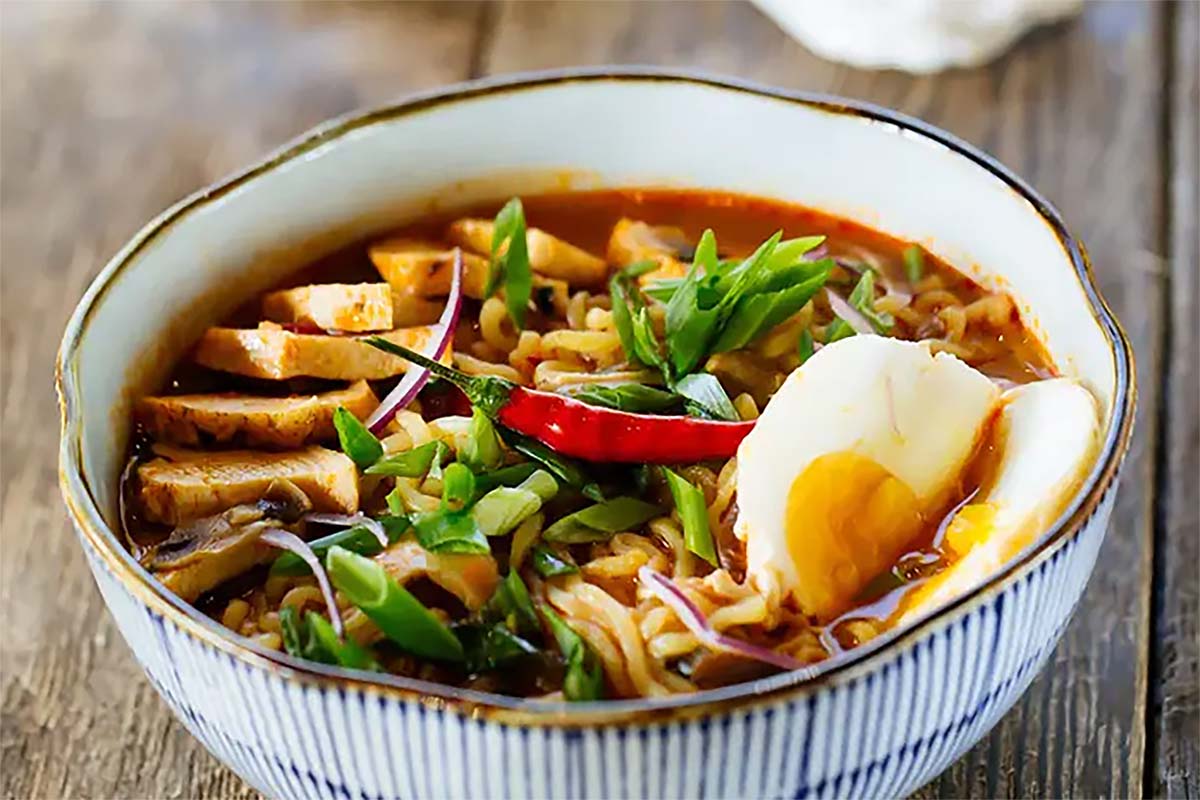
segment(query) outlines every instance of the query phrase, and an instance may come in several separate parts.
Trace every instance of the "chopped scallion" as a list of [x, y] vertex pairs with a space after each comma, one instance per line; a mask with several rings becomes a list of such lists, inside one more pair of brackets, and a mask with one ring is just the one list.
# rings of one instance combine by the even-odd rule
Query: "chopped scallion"
[[384, 455], [383, 445], [351, 412], [341, 406], [334, 411], [333, 421], [342, 451], [361, 469], [369, 468]]
[[689, 550], [713, 565], [717, 565], [716, 554], [710, 529], [705, 501], [701, 490], [670, 469], [663, 467], [662, 472], [666, 479], [684, 530], [685, 544]]

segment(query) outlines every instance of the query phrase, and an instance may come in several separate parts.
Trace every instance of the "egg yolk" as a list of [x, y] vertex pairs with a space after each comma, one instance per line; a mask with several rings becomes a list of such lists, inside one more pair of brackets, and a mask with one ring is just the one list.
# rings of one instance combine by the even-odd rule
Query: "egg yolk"
[[910, 487], [872, 459], [847, 451], [818, 456], [792, 483], [787, 497], [785, 529], [788, 549], [799, 579], [795, 595], [803, 610], [825, 622], [850, 607], [854, 599], [871, 579], [892, 565], [923, 530], [924, 519], [919, 501]]
[[989, 503], [976, 503], [965, 506], [955, 515], [946, 531], [944, 543], [955, 555], [961, 558], [974, 547], [986, 540], [993, 530], [996, 513], [996, 507]]

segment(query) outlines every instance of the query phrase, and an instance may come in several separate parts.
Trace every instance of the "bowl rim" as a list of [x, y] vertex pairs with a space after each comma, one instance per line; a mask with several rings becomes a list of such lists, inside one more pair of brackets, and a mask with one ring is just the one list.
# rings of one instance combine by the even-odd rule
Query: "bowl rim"
[[[128, 591], [153, 612], [235, 660], [302, 683], [340, 690], [354, 689], [511, 724], [572, 727], [670, 721], [809, 696], [825, 688], [852, 681], [918, 646], [920, 642], [986, 602], [1051, 557], [1079, 535], [1115, 480], [1130, 443], [1136, 398], [1132, 347], [1117, 319], [1099, 292], [1086, 250], [1069, 231], [1056, 208], [1024, 181], [987, 154], [947, 132], [915, 118], [863, 101], [787, 89], [692, 70], [604, 66], [519, 73], [465, 82], [404, 97], [384, 105], [331, 118], [283, 145], [252, 165], [180, 200], [143, 227], [116, 253], [90, 285], [69, 320], [56, 360], [55, 381], [61, 416], [59, 479], [61, 492], [80, 535]], [[82, 431], [78, 414], [77, 359], [79, 344], [92, 313], [122, 271], [143, 250], [185, 216], [251, 181], [357, 129], [485, 96], [501, 95], [569, 84], [606, 82], [681, 84], [746, 94], [834, 115], [854, 116], [920, 137], [941, 147], [951, 157], [965, 158], [994, 176], [1027, 202], [1058, 239], [1084, 291], [1093, 316], [1109, 343], [1116, 381], [1110, 425], [1096, 464], [1069, 504], [1048, 531], [984, 583], [911, 624], [812, 667], [717, 689], [667, 697], [573, 703], [516, 698], [419, 680], [315, 664], [258, 645], [231, 632], [174, 596], [134, 559], [106, 523], [82, 470]]]

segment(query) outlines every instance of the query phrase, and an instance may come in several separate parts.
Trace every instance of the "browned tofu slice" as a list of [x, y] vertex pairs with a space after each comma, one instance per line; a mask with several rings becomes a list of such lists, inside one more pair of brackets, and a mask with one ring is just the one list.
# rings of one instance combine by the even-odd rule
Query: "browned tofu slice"
[[286, 479], [302, 491], [318, 512], [355, 513], [358, 508], [358, 476], [354, 463], [344, 454], [318, 446], [310, 446], [300, 450], [278, 453], [243, 450], [205, 452], [157, 445], [155, 452], [160, 456], [138, 467], [139, 496], [146, 520], [176, 525], [220, 512], [237, 505], [259, 501], [275, 479]]
[[[537, 228], [528, 228], [526, 237], [531, 268], [542, 275], [563, 280], [573, 287], [595, 288], [603, 285], [608, 275], [608, 267], [604, 260]], [[446, 235], [453, 243], [481, 254], [490, 254], [494, 226], [491, 220], [464, 218], [451, 223]]]
[[[299, 334], [287, 331], [274, 323], [264, 322], [256, 329], [210, 328], [204, 333], [192, 356], [196, 362], [209, 368], [252, 377], [279, 380], [303, 376], [335, 380], [377, 380], [398, 375], [406, 370], [408, 362], [363, 343], [359, 337]], [[433, 332], [430, 327], [421, 326], [400, 329], [378, 334], [391, 342], [422, 351]]]
[[690, 245], [682, 231], [678, 228], [663, 226], [653, 226], [623, 217], [616, 223], [610, 236], [607, 252], [608, 260], [617, 267], [625, 267], [641, 261], [653, 261], [660, 265], [658, 269], [643, 274], [638, 281], [644, 285], [659, 279], [685, 276], [689, 266], [677, 258], [678, 247]]
[[320, 284], [304, 286], [269, 293], [262, 299], [262, 314], [267, 320], [311, 326], [326, 330], [361, 332], [366, 331], [384, 331], [393, 329], [393, 313], [390, 287], [384, 283], [365, 284]]
[[334, 438], [333, 413], [339, 406], [344, 407], [362, 421], [378, 406], [378, 401], [367, 381], [358, 381], [348, 388], [319, 394], [275, 398], [233, 393], [180, 395], [142, 398], [135, 408], [136, 419], [154, 438], [194, 446], [204, 441], [228, 442], [236, 440], [252, 446], [266, 445], [293, 449], [311, 441], [326, 441]]
[[[402, 297], [424, 298], [443, 297], [449, 295], [454, 254], [457, 248], [448, 248], [442, 244], [425, 240], [396, 237], [379, 242], [368, 248], [369, 257], [380, 274], [395, 291], [394, 304]], [[463, 291], [466, 296], [482, 300], [489, 268], [488, 259], [475, 253], [463, 251], [464, 274]]]

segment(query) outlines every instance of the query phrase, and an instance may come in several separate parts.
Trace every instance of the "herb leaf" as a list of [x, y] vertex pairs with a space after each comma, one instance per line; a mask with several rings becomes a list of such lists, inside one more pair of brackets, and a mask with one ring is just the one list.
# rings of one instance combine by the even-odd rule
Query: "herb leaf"
[[798, 354], [800, 361], [802, 366], [815, 352], [815, 344], [810, 328], [805, 328], [800, 335], [798, 345]]
[[716, 553], [711, 534], [703, 492], [698, 488], [670, 469], [663, 467], [662, 472], [667, 481], [684, 529], [685, 544], [689, 550], [715, 566], [717, 565]]
[[659, 412], [680, 406], [680, 397], [670, 392], [637, 383], [624, 383], [613, 385], [592, 385], [567, 391], [568, 396], [590, 404], [634, 413]]
[[362, 470], [371, 466], [383, 456], [384, 450], [378, 438], [373, 434], [348, 410], [339, 406], [334, 412], [333, 421], [342, 451]]
[[510, 569], [509, 574], [501, 582], [483, 609], [483, 614], [485, 619], [502, 621], [513, 631], [523, 636], [530, 637], [537, 636], [542, 630], [527, 588], [517, 572]]
[[326, 568], [332, 583], [354, 605], [370, 618], [388, 638], [406, 651], [421, 657], [461, 662], [464, 658], [462, 646], [447, 627], [415, 597], [388, 575], [383, 566], [372, 560], [335, 546], [330, 549], [326, 557]]
[[524, 656], [537, 653], [538, 649], [519, 636], [502, 623], [497, 622], [490, 625], [481, 623], [467, 623], [454, 626], [452, 630], [462, 645], [464, 651], [467, 670], [472, 673], [484, 672], [496, 669]]
[[558, 520], [543, 532], [543, 538], [548, 541], [568, 543], [579, 543], [606, 540], [616, 533], [635, 529], [651, 519], [664, 513], [662, 507], [634, 497], [622, 496], [584, 508]]
[[495, 469], [502, 463], [503, 455], [500, 442], [492, 422], [480, 408], [474, 406], [467, 438], [459, 455], [464, 464], [477, 472]]
[[541, 610], [555, 638], [566, 664], [566, 672], [563, 683], [563, 694], [569, 701], [586, 701], [602, 699], [604, 690], [603, 671], [599, 660], [582, 638], [572, 629], [552, 609], [542, 605]]
[[569, 554], [556, 552], [547, 545], [539, 542], [532, 549], [530, 558], [532, 566], [539, 575], [546, 578], [579, 573], [579, 568], [570, 557]]
[[925, 271], [925, 261], [923, 249], [917, 245], [911, 245], [903, 250], [903, 258], [906, 277], [910, 285], [915, 284], [921, 280]]
[[502, 438], [515, 450], [538, 463], [562, 483], [577, 489], [587, 497], [597, 501], [603, 501], [604, 495], [598, 484], [590, 477], [578, 463], [557, 453], [550, 448], [538, 441], [502, 427], [500, 431]]
[[449, 450], [445, 443], [439, 440], [434, 440], [398, 454], [380, 459], [364, 470], [365, 474], [380, 475], [395, 477], [417, 478], [426, 475], [436, 463], [439, 467]]
[[510, 317], [518, 329], [523, 329], [527, 308], [532, 295], [532, 271], [529, 262], [526, 223], [520, 198], [511, 198], [495, 217], [491, 245], [491, 260], [488, 278], [484, 294], [491, 297], [502, 279], [504, 283], [507, 309]]
[[679, 380], [674, 389], [687, 400], [688, 411], [694, 416], [712, 419], [732, 421], [740, 421], [740, 417], [717, 377], [709, 373], [693, 373]]

